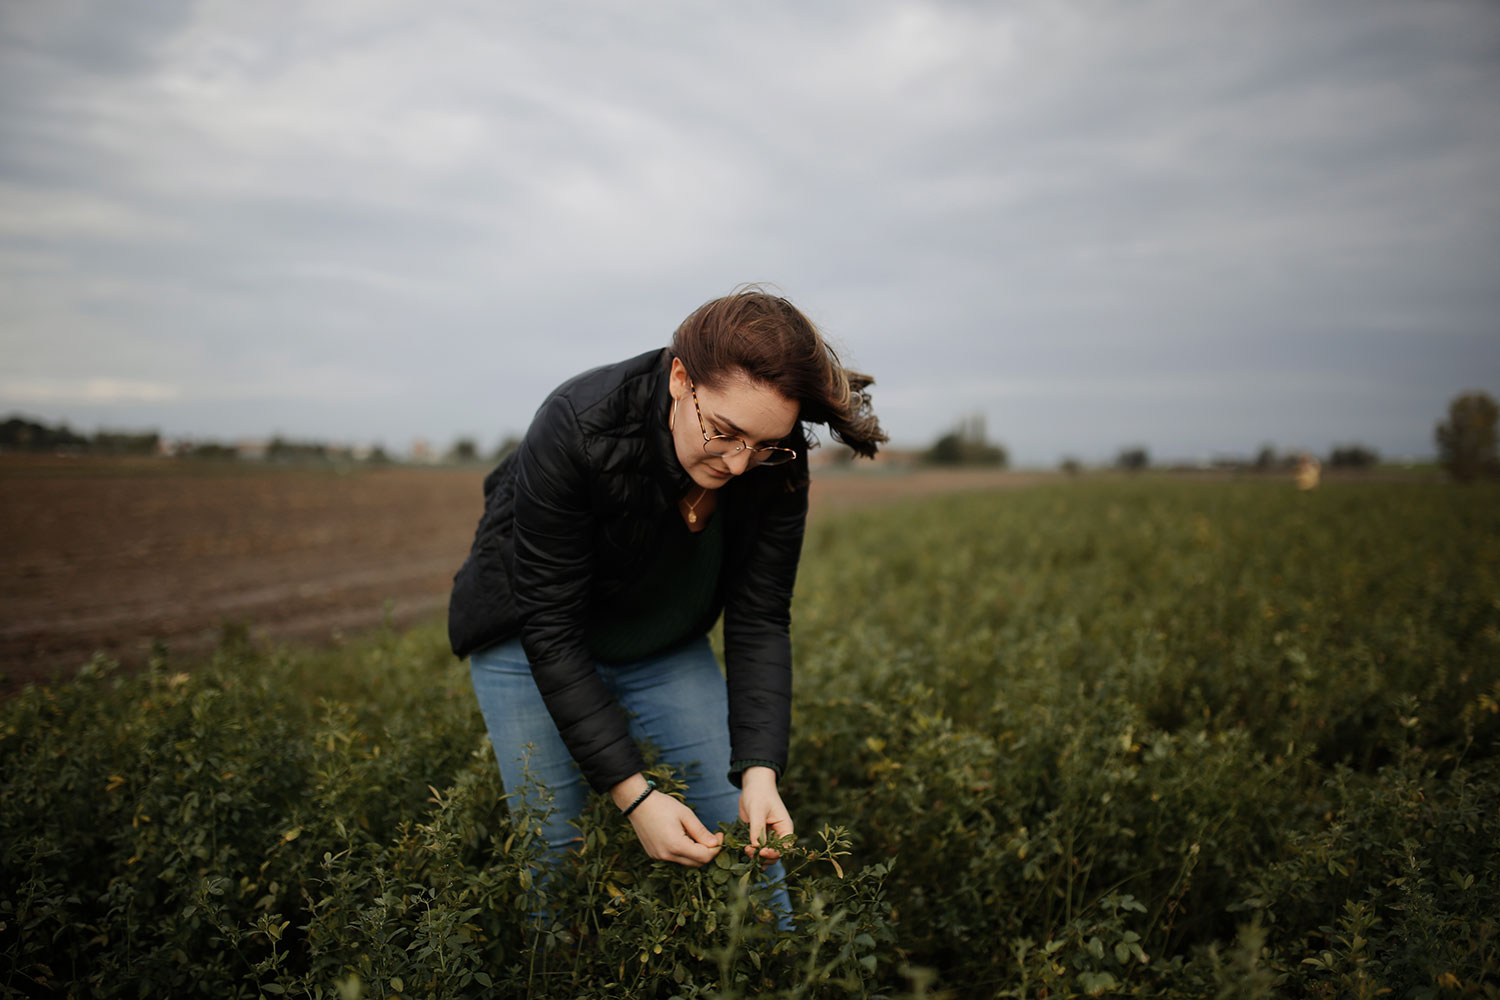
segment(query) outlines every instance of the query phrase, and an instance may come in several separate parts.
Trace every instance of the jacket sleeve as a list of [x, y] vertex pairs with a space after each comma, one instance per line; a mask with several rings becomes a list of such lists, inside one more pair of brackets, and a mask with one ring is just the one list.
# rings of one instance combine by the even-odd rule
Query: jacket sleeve
[[522, 620], [521, 639], [536, 683], [564, 743], [593, 789], [602, 792], [644, 768], [644, 760], [629, 733], [626, 718], [595, 668], [583, 639], [593, 565], [594, 514], [590, 497], [590, 473], [576, 417], [567, 399], [556, 395], [538, 413], [517, 456], [513, 575], [516, 601]]
[[732, 771], [729, 779], [738, 786], [742, 768], [750, 763], [768, 763], [783, 773], [788, 759], [792, 680], [792, 663], [790, 637], [790, 604], [802, 545], [808, 501], [805, 473], [796, 489], [777, 491], [761, 512], [757, 536], [744, 570], [738, 574], [725, 596], [724, 631], [725, 666], [728, 689]]

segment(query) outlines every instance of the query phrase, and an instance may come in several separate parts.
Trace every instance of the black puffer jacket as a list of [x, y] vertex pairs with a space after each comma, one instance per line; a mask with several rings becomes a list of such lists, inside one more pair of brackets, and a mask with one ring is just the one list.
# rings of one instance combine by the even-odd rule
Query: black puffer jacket
[[[595, 669], [583, 636], [590, 607], [624, 591], [648, 562], [666, 513], [692, 485], [676, 457], [668, 423], [670, 350], [659, 350], [582, 374], [563, 384], [542, 405], [519, 448], [484, 480], [485, 508], [470, 555], [456, 575], [448, 612], [452, 651], [461, 657], [519, 634], [542, 696], [571, 754], [594, 789], [603, 792], [645, 766], [623, 714]], [[769, 761], [784, 769], [789, 738], [791, 679], [789, 608], [807, 513], [807, 450], [798, 430], [798, 459], [785, 465], [752, 470], [721, 488], [715, 516], [724, 518], [724, 557], [713, 618], [723, 609], [732, 761]]]

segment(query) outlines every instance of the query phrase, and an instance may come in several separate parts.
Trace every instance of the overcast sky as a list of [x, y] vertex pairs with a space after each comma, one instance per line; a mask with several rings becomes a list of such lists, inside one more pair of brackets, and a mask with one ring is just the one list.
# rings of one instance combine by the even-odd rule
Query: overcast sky
[[511, 3], [372, 0], [5, 0], [0, 18], [0, 415], [219, 438], [284, 435], [406, 447], [471, 434], [486, 448], [524, 427], [547, 391], [572, 373], [663, 345], [688, 311], [744, 281], [772, 282], [877, 381], [874, 402], [895, 442], [923, 446], [968, 413], [980, 413], [1021, 464], [1051, 465], [1067, 454], [1098, 461], [1139, 443], [1159, 460], [1362, 442], [1391, 457], [1431, 455], [1433, 426], [1461, 390], [1500, 391], [1500, 8], [1493, 0], [1026, 2]]

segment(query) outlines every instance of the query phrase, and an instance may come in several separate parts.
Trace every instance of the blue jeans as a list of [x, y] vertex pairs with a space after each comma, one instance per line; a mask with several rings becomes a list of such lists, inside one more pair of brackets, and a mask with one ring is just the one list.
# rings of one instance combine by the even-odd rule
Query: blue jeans
[[[726, 684], [706, 635], [649, 659], [617, 664], [595, 663], [599, 674], [628, 715], [631, 736], [637, 741], [649, 741], [686, 780], [685, 800], [711, 832], [738, 819], [739, 790], [728, 781], [730, 754]], [[508, 794], [522, 792], [524, 773], [552, 794], [551, 813], [543, 827], [543, 838], [555, 854], [567, 850], [579, 836], [572, 823], [583, 811], [590, 789], [563, 742], [535, 684], [521, 641], [516, 638], [470, 655], [471, 678]], [[784, 885], [779, 888], [775, 900], [784, 915], [791, 913]], [[783, 870], [778, 861], [767, 873], [778, 880]], [[527, 803], [540, 812], [534, 789]]]

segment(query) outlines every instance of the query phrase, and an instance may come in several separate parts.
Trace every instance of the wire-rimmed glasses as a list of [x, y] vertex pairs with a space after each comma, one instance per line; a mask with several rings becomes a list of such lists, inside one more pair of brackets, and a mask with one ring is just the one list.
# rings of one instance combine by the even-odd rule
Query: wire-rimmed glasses
[[696, 394], [696, 388], [690, 376], [689, 383], [697, 417], [704, 440], [704, 449], [708, 454], [718, 457], [731, 457], [743, 451], [749, 451], [755, 464], [761, 466], [774, 466], [789, 462], [797, 456], [795, 450], [777, 445], [752, 446], [737, 436], [723, 433], [711, 434], [705, 424]]

